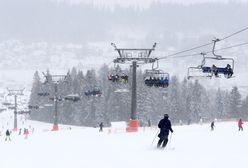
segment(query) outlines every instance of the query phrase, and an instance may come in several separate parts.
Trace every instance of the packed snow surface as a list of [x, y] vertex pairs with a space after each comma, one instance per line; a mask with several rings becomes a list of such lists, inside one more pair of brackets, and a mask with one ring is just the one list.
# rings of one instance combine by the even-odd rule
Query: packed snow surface
[[[11, 133], [11, 141], [5, 141], [5, 132], [7, 128], [13, 128], [13, 121], [12, 111], [0, 113], [1, 134], [0, 141], [0, 168], [97, 168], [101, 167], [106, 168], [180, 168], [221, 168], [248, 167], [246, 151], [248, 151], [248, 131], [245, 123], [243, 132], [238, 131], [236, 122], [216, 122], [216, 127], [214, 131], [210, 131], [210, 124], [199, 125], [199, 124], [177, 126], [173, 126], [174, 132], [166, 150], [156, 150], [157, 137], [152, 145], [152, 142], [158, 131], [156, 127], [152, 128], [140, 128], [138, 133], [126, 133], [120, 130], [116, 131], [109, 128], [104, 128], [104, 132], [99, 132], [99, 128], [91, 128], [67, 126], [60, 126], [61, 130], [56, 132], [50, 131], [53, 125], [29, 120], [25, 121], [24, 117], [18, 116], [19, 128], [29, 128], [30, 132], [28, 139], [24, 139], [24, 135], [18, 135], [19, 131]], [[32, 128], [34, 128], [34, 132], [32, 134]]]

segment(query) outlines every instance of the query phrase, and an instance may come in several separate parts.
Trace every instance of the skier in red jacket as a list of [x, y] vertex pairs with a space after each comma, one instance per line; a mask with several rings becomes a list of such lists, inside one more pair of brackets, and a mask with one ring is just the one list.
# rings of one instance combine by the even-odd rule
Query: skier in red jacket
[[29, 138], [28, 137], [29, 132], [28, 129], [25, 128], [24, 131], [25, 139]]
[[242, 125], [244, 124], [242, 120], [243, 119], [239, 119], [238, 123], [239, 131], [243, 131], [243, 129]]

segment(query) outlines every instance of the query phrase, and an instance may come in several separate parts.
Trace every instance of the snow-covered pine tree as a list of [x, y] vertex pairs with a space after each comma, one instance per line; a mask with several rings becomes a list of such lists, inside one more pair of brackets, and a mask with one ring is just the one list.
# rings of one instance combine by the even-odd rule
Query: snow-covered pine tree
[[170, 82], [170, 84], [168, 88], [168, 100], [169, 104], [168, 113], [170, 117], [171, 120], [175, 122], [178, 122], [179, 114], [178, 116], [179, 112], [179, 101], [180, 101], [179, 97], [180, 95], [179, 90], [180, 86], [179, 85], [179, 81], [177, 77], [176, 76], [172, 76]]
[[241, 94], [239, 92], [237, 87], [235, 86], [234, 86], [231, 91], [230, 94], [230, 111], [231, 117], [238, 118], [240, 118], [241, 114], [240, 112], [241, 100]]
[[[37, 70], [34, 74], [32, 87], [29, 102], [28, 104], [31, 106], [39, 106], [40, 102], [38, 95], [39, 90], [41, 89], [41, 85], [42, 85], [40, 77], [38, 72]], [[35, 119], [39, 120], [40, 118], [40, 113], [36, 112], [39, 110], [31, 109], [31, 113], [30, 115], [31, 119]]]
[[248, 96], [246, 96], [244, 100], [242, 100], [240, 111], [240, 117], [244, 119], [245, 120], [247, 120], [248, 118]]

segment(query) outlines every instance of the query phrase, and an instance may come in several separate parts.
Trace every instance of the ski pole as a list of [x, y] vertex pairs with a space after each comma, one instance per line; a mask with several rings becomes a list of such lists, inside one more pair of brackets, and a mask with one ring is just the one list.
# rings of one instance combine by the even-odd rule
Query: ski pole
[[170, 133], [169, 144], [168, 146], [170, 147], [171, 145], [172, 133]]
[[152, 145], [156, 138], [159, 132], [159, 130], [158, 130], [153, 140], [151, 145]]

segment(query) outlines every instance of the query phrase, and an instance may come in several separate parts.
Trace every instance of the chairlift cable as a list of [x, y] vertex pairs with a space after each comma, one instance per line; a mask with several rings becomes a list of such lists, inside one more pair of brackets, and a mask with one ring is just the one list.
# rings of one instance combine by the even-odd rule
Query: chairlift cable
[[[223, 48], [217, 49], [214, 51], [220, 51], [224, 50], [238, 47], [246, 45], [248, 45], [248, 42], [244, 42], [244, 43], [237, 44], [232, 46], [230, 46]], [[201, 54], [199, 53], [194, 53], [192, 54], [182, 55], [171, 57], [172, 58], [178, 58], [187, 57], [198, 56]], [[208, 51], [203, 53], [208, 54], [212, 52], [213, 51]]]
[[194, 50], [200, 48], [213, 44], [215, 42], [210, 42], [212, 43], [209, 43], [202, 45], [189, 49], [185, 50], [172, 54], [162, 57], [158, 58], [158, 60], [165, 59], [169, 57], [170, 57], [183, 53]]
[[221, 41], [231, 37], [240, 33], [244, 31], [248, 30], [248, 27], [246, 27], [242, 29], [227, 36], [219, 40]]
[[[228, 49], [237, 47], [245, 45], [248, 45], [248, 42], [244, 42], [244, 43], [237, 44], [232, 46], [227, 46], [229, 47], [221, 48], [214, 51], [219, 51]], [[212, 52], [210, 51], [208, 52], [206, 53], [208, 53]]]
[[[161, 59], [159, 60], [163, 59], [167, 59], [168, 57], [172, 57], [179, 54], [194, 50], [200, 48], [213, 44], [215, 42], [210, 42], [212, 43], [209, 43], [198, 46], [185, 50], [178, 52], [177, 52], [173, 54], [168, 55], [163, 57], [158, 58], [158, 60]], [[222, 41], [227, 39], [233, 36], [243, 32], [247, 30], [248, 30], [248, 27], [246, 27], [242, 29], [227, 36], [223, 38], [219, 39], [219, 41]]]

